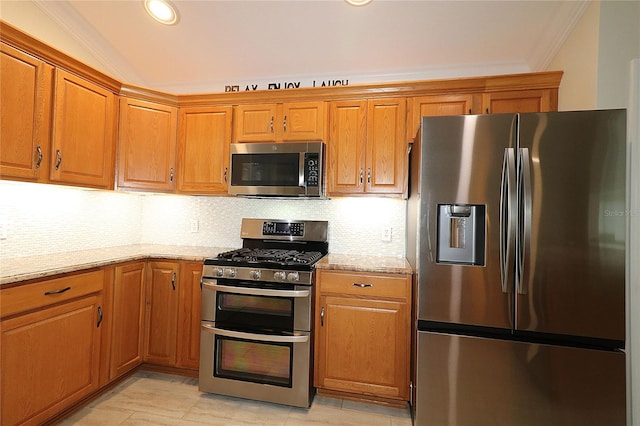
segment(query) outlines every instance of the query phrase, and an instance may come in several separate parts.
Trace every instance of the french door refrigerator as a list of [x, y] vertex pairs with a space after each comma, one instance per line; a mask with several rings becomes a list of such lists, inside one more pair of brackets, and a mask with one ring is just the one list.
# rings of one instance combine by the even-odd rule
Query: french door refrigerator
[[626, 189], [626, 110], [423, 117], [420, 134], [412, 148], [410, 163], [410, 194], [407, 206], [407, 257], [415, 270], [416, 310], [416, 340], [413, 405], [415, 425], [510, 425], [624, 425], [626, 420], [625, 303]]

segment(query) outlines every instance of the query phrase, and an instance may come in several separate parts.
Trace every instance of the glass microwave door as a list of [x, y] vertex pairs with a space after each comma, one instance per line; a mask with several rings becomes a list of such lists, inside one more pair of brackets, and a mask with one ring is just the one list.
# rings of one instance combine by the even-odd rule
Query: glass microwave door
[[277, 186], [282, 187], [291, 186], [295, 187], [303, 185], [304, 175], [301, 176], [300, 157], [300, 153], [254, 154], [238, 154], [232, 154], [232, 167], [231, 186]]

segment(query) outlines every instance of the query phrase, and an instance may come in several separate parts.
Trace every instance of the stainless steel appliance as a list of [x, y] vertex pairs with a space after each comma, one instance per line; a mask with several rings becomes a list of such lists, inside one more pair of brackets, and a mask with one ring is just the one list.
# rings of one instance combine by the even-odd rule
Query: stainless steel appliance
[[201, 342], [199, 381], [199, 390], [207, 392], [308, 408], [314, 395], [312, 375], [314, 283], [315, 279], [314, 264], [328, 252], [327, 231], [328, 224], [324, 221], [308, 221], [243, 219], [241, 229], [243, 248], [219, 254], [216, 258], [205, 259], [203, 268]]
[[228, 193], [236, 195], [259, 196], [275, 196], [320, 197], [324, 195], [323, 171], [324, 167], [324, 142], [293, 142], [291, 143], [241, 143], [231, 144], [231, 176]]
[[413, 146], [410, 163], [410, 197], [408, 202], [407, 257], [415, 269], [417, 344], [413, 405], [415, 425], [623, 425], [626, 421], [625, 324], [626, 159], [625, 110], [595, 111], [438, 117], [422, 118], [421, 133]]

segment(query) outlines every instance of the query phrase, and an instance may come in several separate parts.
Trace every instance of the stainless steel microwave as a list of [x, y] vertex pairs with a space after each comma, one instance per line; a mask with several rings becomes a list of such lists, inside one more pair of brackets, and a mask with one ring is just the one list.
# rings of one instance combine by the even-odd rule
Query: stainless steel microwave
[[231, 148], [229, 193], [235, 195], [270, 196], [281, 197], [321, 197], [325, 194], [323, 189], [324, 169], [324, 142], [287, 142], [285, 143], [237, 143], [231, 144]]

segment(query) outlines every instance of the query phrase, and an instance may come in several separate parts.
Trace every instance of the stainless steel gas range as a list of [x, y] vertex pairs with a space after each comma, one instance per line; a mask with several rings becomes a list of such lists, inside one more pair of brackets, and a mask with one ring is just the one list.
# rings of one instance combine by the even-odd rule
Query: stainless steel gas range
[[315, 265], [328, 251], [327, 232], [328, 222], [322, 221], [243, 219], [241, 227], [242, 248], [220, 254], [215, 258], [205, 260], [203, 269], [201, 341], [199, 383], [200, 391], [308, 408], [313, 398], [313, 320]]

